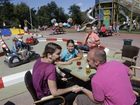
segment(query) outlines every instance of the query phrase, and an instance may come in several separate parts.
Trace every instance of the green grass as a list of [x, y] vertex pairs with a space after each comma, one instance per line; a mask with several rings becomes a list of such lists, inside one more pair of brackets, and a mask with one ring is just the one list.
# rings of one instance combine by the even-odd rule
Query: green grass
[[[140, 31], [139, 30], [133, 31], [133, 30], [130, 32], [129, 32], [125, 30], [120, 30], [120, 33], [133, 34], [140, 34]], [[69, 28], [65, 29], [67, 28], [63, 29], [68, 33], [76, 33], [78, 32], [74, 29]], [[85, 31], [81, 31], [79, 33], [83, 32]]]
[[125, 30], [120, 30], [120, 33], [133, 34], [140, 34], [140, 31], [139, 30], [133, 31], [133, 30], [130, 32], [129, 32]]

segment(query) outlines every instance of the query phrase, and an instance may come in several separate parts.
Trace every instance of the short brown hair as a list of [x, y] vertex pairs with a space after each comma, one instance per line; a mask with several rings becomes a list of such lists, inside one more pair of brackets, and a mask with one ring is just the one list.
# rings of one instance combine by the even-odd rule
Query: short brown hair
[[62, 49], [61, 46], [55, 43], [51, 42], [47, 43], [44, 50], [42, 58], [43, 57], [44, 58], [45, 56], [46, 58], [48, 54], [52, 54], [57, 50], [55, 49], [60, 49], [61, 50]]

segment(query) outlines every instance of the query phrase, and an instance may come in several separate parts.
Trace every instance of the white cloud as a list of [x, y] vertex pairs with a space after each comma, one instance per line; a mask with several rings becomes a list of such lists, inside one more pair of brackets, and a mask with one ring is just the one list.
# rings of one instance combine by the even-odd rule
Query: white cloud
[[83, 4], [84, 3], [80, 2], [75, 5], [77, 5], [81, 7]]

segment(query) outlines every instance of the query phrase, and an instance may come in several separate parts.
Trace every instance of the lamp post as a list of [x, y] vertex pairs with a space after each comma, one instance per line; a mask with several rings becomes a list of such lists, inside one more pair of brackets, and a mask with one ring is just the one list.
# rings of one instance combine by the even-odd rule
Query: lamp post
[[32, 21], [32, 17], [31, 8], [29, 7], [30, 19], [31, 30], [33, 28]]
[[132, 23], [133, 15], [134, 7], [136, 3], [135, 4], [135, 0], [133, 0], [131, 1], [132, 5], [131, 8], [130, 21], [130, 25], [129, 32], [131, 32], [132, 28]]
[[101, 12], [100, 9], [101, 11], [101, 7], [100, 0], [99, 1], [99, 26], [98, 27], [102, 26], [101, 25], [101, 14], [100, 16]]

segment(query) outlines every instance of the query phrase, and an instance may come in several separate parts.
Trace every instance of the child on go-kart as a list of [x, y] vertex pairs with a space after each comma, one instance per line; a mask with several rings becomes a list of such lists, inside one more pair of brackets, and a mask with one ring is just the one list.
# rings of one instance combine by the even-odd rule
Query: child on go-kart
[[27, 52], [28, 54], [28, 49], [24, 48], [24, 47], [23, 43], [25, 43], [19, 40], [15, 37], [14, 36], [13, 41], [14, 45], [13, 46], [11, 52], [17, 54], [19, 54], [21, 58], [21, 59], [25, 60], [28, 56], [28, 55]]
[[60, 22], [59, 24], [57, 23], [54, 24], [52, 30], [53, 31], [52, 34], [60, 34], [64, 33], [63, 26], [64, 25]]

